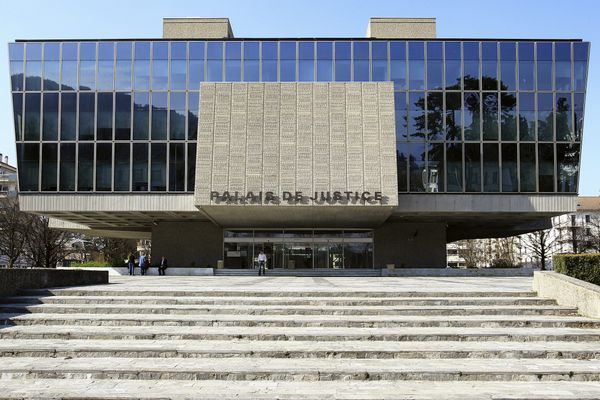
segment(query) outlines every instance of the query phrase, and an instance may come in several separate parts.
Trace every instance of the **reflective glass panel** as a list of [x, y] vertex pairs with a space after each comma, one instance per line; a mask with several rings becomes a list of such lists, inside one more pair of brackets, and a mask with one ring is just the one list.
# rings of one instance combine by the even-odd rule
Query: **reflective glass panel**
[[335, 42], [335, 81], [347, 82], [351, 80], [351, 47], [350, 42]]
[[482, 42], [482, 90], [498, 90], [498, 67], [497, 42]]
[[41, 90], [42, 72], [42, 61], [29, 61], [29, 59], [26, 63], [25, 89], [25, 90], [30, 91], [37, 91]]
[[198, 125], [199, 105], [199, 92], [188, 92], [188, 109], [187, 113], [188, 121], [188, 140], [196, 140], [197, 136]]
[[151, 143], [151, 191], [166, 191], [166, 144], [162, 143]]
[[428, 140], [444, 140], [444, 132], [443, 127], [444, 123], [443, 104], [443, 99], [444, 97], [442, 92], [429, 92], [427, 95], [427, 136]]
[[115, 143], [114, 178], [114, 191], [129, 191], [130, 165], [130, 143]]
[[397, 142], [396, 149], [397, 170], [398, 188], [398, 192], [406, 192], [408, 188], [407, 189], [408, 177], [408, 166], [409, 150], [408, 148], [409, 144], [405, 142]]
[[424, 177], [427, 172], [426, 169], [426, 160], [427, 152], [425, 143], [409, 143], [409, 162], [410, 184], [410, 192], [425, 192]]
[[502, 157], [502, 192], [517, 192], [518, 190], [517, 154], [517, 144], [507, 144], [505, 143], [501, 145]]
[[270, 82], [277, 81], [277, 42], [261, 42], [262, 57], [262, 61], [261, 80], [264, 82]]
[[473, 92], [464, 92], [464, 140], [480, 140], [480, 130], [481, 114], [480, 109], [481, 105], [479, 93]]
[[483, 188], [484, 192], [499, 192], [499, 161], [498, 144], [484, 143], [483, 146]]
[[404, 90], [408, 89], [407, 80], [406, 50], [406, 42], [390, 41], [390, 78], [394, 83], [394, 88]]
[[171, 47], [170, 76], [170, 88], [174, 90], [185, 90], [187, 83], [187, 60], [186, 62], [187, 44], [184, 42], [172, 42]]
[[114, 61], [115, 56], [114, 49], [114, 42], [100, 42], [98, 48], [98, 90], [113, 90], [114, 70], [115, 72]]
[[445, 168], [444, 161], [444, 150], [445, 146], [444, 143], [430, 143], [428, 146], [428, 160], [427, 165], [428, 167], [424, 177], [426, 191], [431, 192], [444, 192], [444, 186]]
[[75, 149], [75, 143], [60, 143], [60, 163], [59, 186], [59, 191], [75, 191], [75, 164], [76, 160]]
[[116, 42], [116, 54], [117, 58], [116, 63], [116, 70], [115, 72], [116, 76], [115, 81], [117, 90], [131, 90], [132, 84], [132, 42]]
[[481, 192], [481, 162], [480, 143], [465, 143], [465, 156], [465, 174], [466, 192]]
[[480, 77], [480, 71], [479, 73], [480, 65], [479, 42], [463, 42], [463, 78], [465, 90], [478, 90], [480, 87], [479, 83]]
[[134, 94], [133, 117], [133, 136], [134, 140], [144, 140], [149, 138], [149, 120], [150, 110], [149, 93], [145, 92], [137, 92]]
[[151, 132], [151, 140], [165, 140], [167, 137], [167, 92], [152, 92], [152, 99]]
[[169, 129], [170, 133], [169, 136], [171, 140], [185, 140], [186, 116], [185, 117], [186, 110], [186, 93], [182, 92], [172, 92], [170, 95], [170, 116]]
[[195, 173], [196, 151], [196, 143], [188, 143], [187, 146], [187, 192], [194, 192], [195, 180]]
[[148, 191], [148, 143], [133, 143], [133, 170], [132, 191]]
[[131, 140], [131, 93], [125, 92], [117, 92], [115, 97], [115, 107], [116, 111], [115, 116], [115, 140]]
[[519, 70], [519, 89], [529, 91], [534, 90], [534, 50], [533, 43], [528, 43], [520, 42], [518, 46], [519, 64], [518, 62]]
[[461, 83], [462, 79], [461, 62], [461, 44], [458, 42], [445, 42], [445, 87], [449, 90], [460, 90], [462, 86]]
[[205, 68], [204, 63], [204, 58], [205, 46], [204, 42], [191, 42], [189, 45], [189, 53], [190, 57], [189, 64], [189, 77], [188, 90], [199, 90], [201, 81], [204, 81]]
[[84, 42], [86, 43], [80, 43], [80, 53], [79, 76], [79, 90], [95, 90], [96, 86], [96, 43]]
[[223, 81], [223, 42], [208, 42], [207, 47], [207, 81], [212, 82], [219, 82]]
[[19, 189], [21, 191], [39, 191], [39, 162], [40, 152], [39, 143], [26, 143], [28, 144], [17, 143], [17, 150]]
[[62, 48], [61, 82], [61, 86], [62, 90], [69, 90], [71, 91], [77, 89], [77, 56], [78, 52], [77, 47], [77, 43], [63, 43]]
[[575, 140], [579, 141], [581, 138], [583, 126], [584, 110], [584, 105], [585, 95], [580, 93], [574, 93], [574, 128]]
[[558, 171], [557, 182], [557, 188], [558, 192], [562, 192], [577, 193], [577, 186], [579, 170], [580, 145], [575, 143], [570, 144], [556, 144], [557, 158], [557, 167]]
[[61, 140], [75, 140], [76, 136], [76, 121], [77, 93], [61, 93]]
[[36, 141], [40, 139], [41, 98], [41, 93], [26, 93], [25, 98], [25, 113], [24, 136], [24, 140], [29, 141]]
[[77, 180], [78, 184], [77, 191], [93, 191], [94, 176], [93, 174], [94, 162], [94, 143], [80, 143], [78, 146], [78, 176]]
[[539, 192], [554, 192], [554, 144], [546, 144], [540, 143], [538, 146], [538, 164], [539, 168], [538, 172]]
[[354, 68], [354, 81], [369, 81], [369, 42], [353, 42]]
[[296, 80], [296, 42], [289, 42], [285, 41], [280, 43], [280, 66], [279, 77], [280, 81], [291, 82]]
[[384, 81], [388, 80], [388, 42], [375, 41], [371, 43], [372, 50], [371, 72], [372, 76], [371, 81]]
[[243, 42], [244, 50], [244, 69], [243, 73], [245, 82], [260, 82], [260, 59], [259, 42]]
[[535, 144], [520, 144], [520, 192], [536, 192], [536, 157]]
[[225, 49], [226, 56], [225, 67], [225, 80], [229, 82], [237, 82], [241, 80], [241, 42], [227, 42]]
[[169, 191], [185, 191], [185, 143], [171, 143], [169, 146]]
[[95, 97], [94, 93], [79, 93], [79, 140], [94, 140], [94, 130], [95, 120], [94, 116], [95, 106]]
[[500, 45], [500, 84], [501, 90], [517, 90], [516, 79], [516, 44], [513, 42], [502, 42]]
[[409, 86], [410, 90], [423, 90], [425, 87], [425, 71], [424, 48], [424, 42], [409, 42], [408, 44], [409, 82]]
[[571, 93], [556, 93], [556, 141], [575, 141], [575, 136], [573, 126]]
[[462, 143], [447, 143], [446, 146], [446, 188], [447, 192], [463, 192], [462, 175]]
[[501, 124], [501, 137], [503, 141], [512, 141], [517, 139], [517, 100], [516, 93], [512, 92], [504, 92], [500, 94], [501, 106], [500, 122]]
[[317, 81], [322, 82], [331, 82], [333, 79], [333, 42], [317, 42]]
[[407, 92], [394, 92], [395, 106], [396, 132], [396, 140], [408, 140], [407, 109]]
[[298, 80], [310, 82], [315, 80], [315, 57], [314, 42], [300, 42], [298, 51], [299, 55], [298, 72]]
[[58, 144], [54, 143], [44, 143], [42, 146], [42, 168], [41, 191], [56, 191], [58, 186], [57, 184], [58, 154]]
[[60, 86], [59, 84], [60, 80], [60, 43], [44, 43], [44, 63], [43, 72], [44, 76], [43, 87], [44, 90], [59, 90]]
[[552, 93], [537, 93], [538, 119], [538, 141], [552, 141], [553, 139], [554, 116], [553, 113], [553, 97]]
[[535, 131], [536, 127], [535, 104], [535, 93], [519, 93], [519, 123], [520, 141], [534, 141], [536, 138], [536, 133]]
[[146, 90], [150, 89], [150, 42], [136, 42], [134, 49], [134, 88], [137, 90]]
[[484, 92], [482, 101], [483, 109], [483, 140], [498, 140], [498, 94], [490, 92]]
[[425, 138], [426, 127], [425, 122], [425, 92], [409, 92], [408, 113], [408, 134], [410, 140], [424, 140]]
[[96, 169], [96, 191], [110, 191], [112, 187], [112, 143], [97, 143], [96, 148], [96, 161], [95, 165]]
[[537, 90], [552, 90], [553, 86], [552, 83], [553, 82], [552, 75], [552, 43], [537, 43]]
[[14, 121], [15, 137], [17, 141], [20, 141], [21, 139], [23, 124], [23, 93], [13, 93], [13, 117]]
[[435, 90], [442, 89], [443, 85], [442, 79], [443, 71], [443, 61], [442, 42], [427, 42], [427, 88], [430, 90]]
[[96, 128], [97, 132], [97, 140], [112, 140], [113, 122], [113, 92], [108, 93], [98, 93], [97, 102], [97, 113], [98, 111]]
[[[344, 243], [344, 268], [373, 268], [373, 243]], [[302, 262], [304, 262], [304, 268], [311, 268], [310, 266], [312, 258], [312, 251], [310, 247], [306, 246], [303, 255], [302, 259], [296, 262], [296, 266], [298, 269], [298, 265], [302, 266]]]
[[558, 90], [571, 90], [571, 43], [555, 43], [555, 88]]
[[10, 61], [11, 86], [13, 91], [22, 91], [24, 86], [23, 87], [24, 70], [23, 61]]
[[168, 42], [153, 42], [152, 47], [153, 54], [152, 69], [152, 90], [167, 90], [168, 88], [169, 65], [168, 60]]
[[44, 93], [43, 98], [43, 110], [42, 135], [42, 140], [49, 140], [53, 141], [58, 139], [58, 123], [59, 119], [58, 115], [59, 93]]
[[585, 91], [586, 87], [587, 75], [587, 64], [589, 49], [589, 43], [573, 43], [574, 63], [574, 89], [577, 91]]
[[462, 139], [462, 106], [461, 93], [457, 92], [446, 92], [446, 112], [445, 116], [446, 136], [446, 140], [453, 141]]

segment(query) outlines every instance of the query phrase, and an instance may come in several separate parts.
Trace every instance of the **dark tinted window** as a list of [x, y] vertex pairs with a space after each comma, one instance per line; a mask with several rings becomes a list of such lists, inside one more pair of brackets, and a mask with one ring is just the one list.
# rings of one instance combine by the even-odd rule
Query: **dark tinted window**
[[59, 94], [57, 93], [44, 93], [43, 98], [43, 110], [42, 135], [43, 140], [57, 140], [58, 136], [58, 124], [59, 118], [58, 114]]

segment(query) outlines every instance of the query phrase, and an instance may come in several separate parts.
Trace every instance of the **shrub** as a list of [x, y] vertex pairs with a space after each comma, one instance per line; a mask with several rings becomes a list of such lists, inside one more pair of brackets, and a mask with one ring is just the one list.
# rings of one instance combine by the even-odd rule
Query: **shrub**
[[554, 270], [559, 273], [594, 284], [600, 285], [600, 253], [594, 253], [592, 254], [565, 254], [555, 255], [553, 258]]
[[80, 268], [101, 267], [112, 267], [111, 263], [107, 262], [95, 261], [86, 261], [88, 262], [77, 263], [73, 263], [72, 262], [71, 267]]
[[515, 265], [511, 260], [504, 258], [495, 258], [497, 259], [493, 259], [491, 263], [490, 268], [517, 268], [521, 267], [519, 265]]

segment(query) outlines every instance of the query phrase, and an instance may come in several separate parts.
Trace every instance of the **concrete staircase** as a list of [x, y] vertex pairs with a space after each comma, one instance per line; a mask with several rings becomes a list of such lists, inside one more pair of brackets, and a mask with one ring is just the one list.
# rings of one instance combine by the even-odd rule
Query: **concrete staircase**
[[[285, 289], [283, 278], [242, 278], [246, 284], [233, 283], [227, 290], [168, 284], [174, 279], [138, 278], [152, 285], [136, 287], [137, 277], [126, 283], [96, 287], [26, 291], [19, 297], [0, 299], [0, 398], [138, 398], [302, 399], [315, 398], [390, 399], [600, 399], [600, 320], [578, 317], [576, 309], [558, 306], [554, 301], [537, 298], [532, 291], [479, 291], [403, 290], [401, 283], [394, 289], [364, 288], [359, 278], [336, 278], [321, 282], [322, 278], [314, 278], [301, 288]], [[257, 289], [249, 284], [270, 280], [278, 289]], [[351, 291], [347, 280], [358, 282]]]

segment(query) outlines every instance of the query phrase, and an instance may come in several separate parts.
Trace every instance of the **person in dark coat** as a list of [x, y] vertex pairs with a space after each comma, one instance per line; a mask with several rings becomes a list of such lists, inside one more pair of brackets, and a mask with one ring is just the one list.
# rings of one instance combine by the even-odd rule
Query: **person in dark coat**
[[160, 275], [165, 276], [165, 271], [168, 267], [167, 257], [163, 256], [161, 258], [160, 264], [158, 267], [159, 276]]

